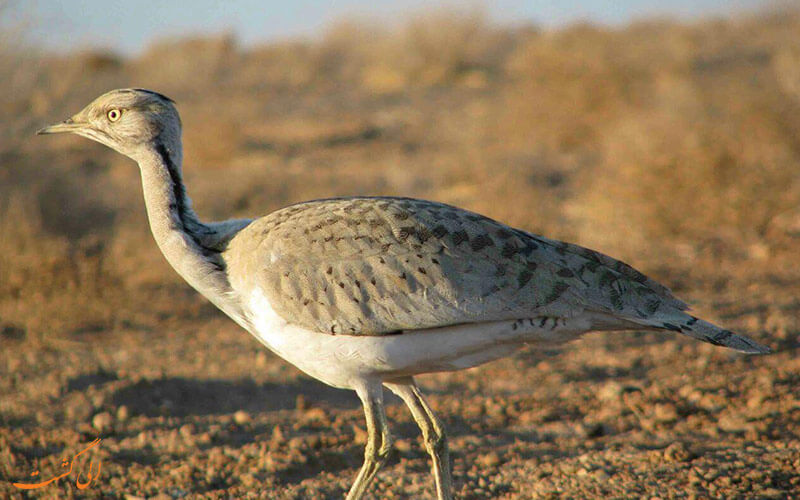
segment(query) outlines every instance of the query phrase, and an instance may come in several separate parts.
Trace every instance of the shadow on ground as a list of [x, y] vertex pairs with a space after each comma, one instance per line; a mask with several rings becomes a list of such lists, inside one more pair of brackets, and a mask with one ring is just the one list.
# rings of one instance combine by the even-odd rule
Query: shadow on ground
[[354, 409], [361, 406], [354, 393], [329, 387], [311, 380], [302, 379], [283, 385], [268, 383], [258, 384], [251, 380], [190, 379], [181, 377], [171, 377], [153, 380], [143, 380], [120, 389], [113, 394], [112, 401], [117, 406], [126, 405], [131, 413], [149, 416], [169, 415], [178, 417], [194, 415], [216, 415], [232, 413], [243, 410], [251, 413], [295, 409], [298, 396], [302, 395], [306, 401], [313, 401], [315, 405], [323, 405], [341, 409]]

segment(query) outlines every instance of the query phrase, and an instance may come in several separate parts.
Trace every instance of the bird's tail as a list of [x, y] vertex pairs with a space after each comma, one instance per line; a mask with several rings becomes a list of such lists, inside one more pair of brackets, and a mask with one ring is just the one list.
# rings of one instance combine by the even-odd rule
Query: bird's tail
[[678, 332], [693, 338], [719, 346], [730, 348], [740, 352], [751, 354], [765, 354], [771, 352], [769, 348], [750, 339], [681, 311], [675, 314], [657, 319], [651, 318], [647, 321], [652, 327]]

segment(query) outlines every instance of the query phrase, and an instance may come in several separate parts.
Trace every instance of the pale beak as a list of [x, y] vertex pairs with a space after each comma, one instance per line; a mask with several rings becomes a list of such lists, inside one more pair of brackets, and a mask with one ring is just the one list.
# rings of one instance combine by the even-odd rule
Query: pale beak
[[84, 124], [79, 122], [75, 122], [72, 117], [60, 123], [45, 127], [37, 131], [36, 134], [40, 135], [62, 133], [66, 133], [75, 132], [84, 128]]

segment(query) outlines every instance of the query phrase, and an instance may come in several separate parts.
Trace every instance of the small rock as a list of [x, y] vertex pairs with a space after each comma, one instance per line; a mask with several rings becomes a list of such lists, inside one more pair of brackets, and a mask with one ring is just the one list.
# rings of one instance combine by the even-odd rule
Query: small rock
[[315, 407], [309, 409], [304, 412], [303, 417], [304, 423], [319, 422], [325, 424], [329, 422], [328, 416], [323, 408]]
[[128, 407], [124, 405], [122, 405], [117, 409], [116, 416], [116, 417], [118, 421], [122, 422], [126, 421], [129, 417], [130, 416]]
[[670, 423], [676, 421], [678, 417], [678, 413], [675, 405], [668, 403], [663, 404], [656, 404], [654, 410], [654, 416], [656, 420], [661, 423]]
[[597, 395], [600, 400], [607, 402], [616, 401], [620, 399], [624, 391], [623, 387], [619, 382], [612, 381], [603, 385], [598, 392]]
[[290, 439], [288, 445], [290, 449], [295, 450], [299, 450], [304, 448], [306, 444], [304, 439], [301, 437], [295, 437]]
[[190, 424], [185, 424], [179, 428], [179, 432], [182, 437], [186, 438], [190, 438], [194, 433], [194, 427], [193, 425], [189, 423]]
[[718, 420], [719, 428], [729, 433], [743, 433], [752, 427], [741, 415], [723, 415]]
[[500, 456], [495, 452], [490, 452], [479, 457], [478, 461], [483, 467], [487, 468], [491, 468], [499, 466], [502, 462]]
[[113, 418], [109, 412], [102, 412], [95, 415], [92, 420], [92, 424], [94, 428], [100, 432], [104, 432], [111, 429], [113, 422]]
[[710, 468], [703, 476], [706, 480], [711, 482], [715, 480], [716, 478], [720, 476], [721, 472], [720, 469], [716, 468]]
[[407, 453], [411, 451], [412, 447], [410, 441], [406, 439], [396, 439], [394, 446], [399, 452], [403, 453]]
[[761, 392], [757, 392], [749, 398], [746, 403], [747, 408], [751, 410], [755, 410], [760, 408], [763, 404], [767, 397]]
[[686, 462], [696, 458], [696, 455], [690, 451], [684, 443], [676, 442], [667, 447], [664, 451], [664, 459], [670, 462]]
[[776, 499], [785, 498], [785, 492], [782, 491], [775, 488], [768, 488], [758, 492], [760, 498], [772, 499]]
[[320, 449], [322, 446], [322, 440], [320, 436], [316, 434], [312, 434], [306, 438], [306, 445], [312, 449]]
[[271, 442], [277, 444], [282, 444], [285, 440], [285, 436], [280, 426], [274, 426], [271, 437]]
[[234, 412], [233, 418], [234, 422], [238, 425], [243, 425], [250, 422], [252, 420], [250, 415], [248, 412], [241, 410]]
[[105, 403], [105, 398], [103, 394], [101, 393], [95, 393], [90, 396], [90, 399], [94, 408], [98, 408], [102, 407]]
[[250, 488], [254, 487], [257, 483], [257, 479], [256, 478], [253, 474], [249, 473], [246, 473], [241, 476], [240, 480], [244, 486]]

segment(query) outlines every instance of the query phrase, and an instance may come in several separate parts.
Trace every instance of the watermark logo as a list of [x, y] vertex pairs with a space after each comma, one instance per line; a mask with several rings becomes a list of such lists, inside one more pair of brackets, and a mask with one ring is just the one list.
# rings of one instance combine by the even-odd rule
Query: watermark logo
[[[65, 477], [72, 473], [76, 460], [80, 456], [99, 444], [102, 439], [98, 438], [91, 442], [88, 446], [76, 454], [69, 460], [65, 458], [62, 462], [62, 468], [67, 468], [66, 471], [54, 477], [42, 482], [34, 483], [11, 483], [17, 488], [26, 490], [40, 488]], [[89, 464], [88, 471], [85, 471], [86, 481], [82, 483], [81, 479], [84, 475], [84, 471], [79, 471], [76, 480], [76, 487], [81, 490], [88, 488], [94, 480], [98, 479], [101, 468], [101, 463], [98, 459], [96, 471], [94, 468], [94, 459], [91, 459]], [[39, 470], [30, 473], [31, 478], [39, 476]]]

